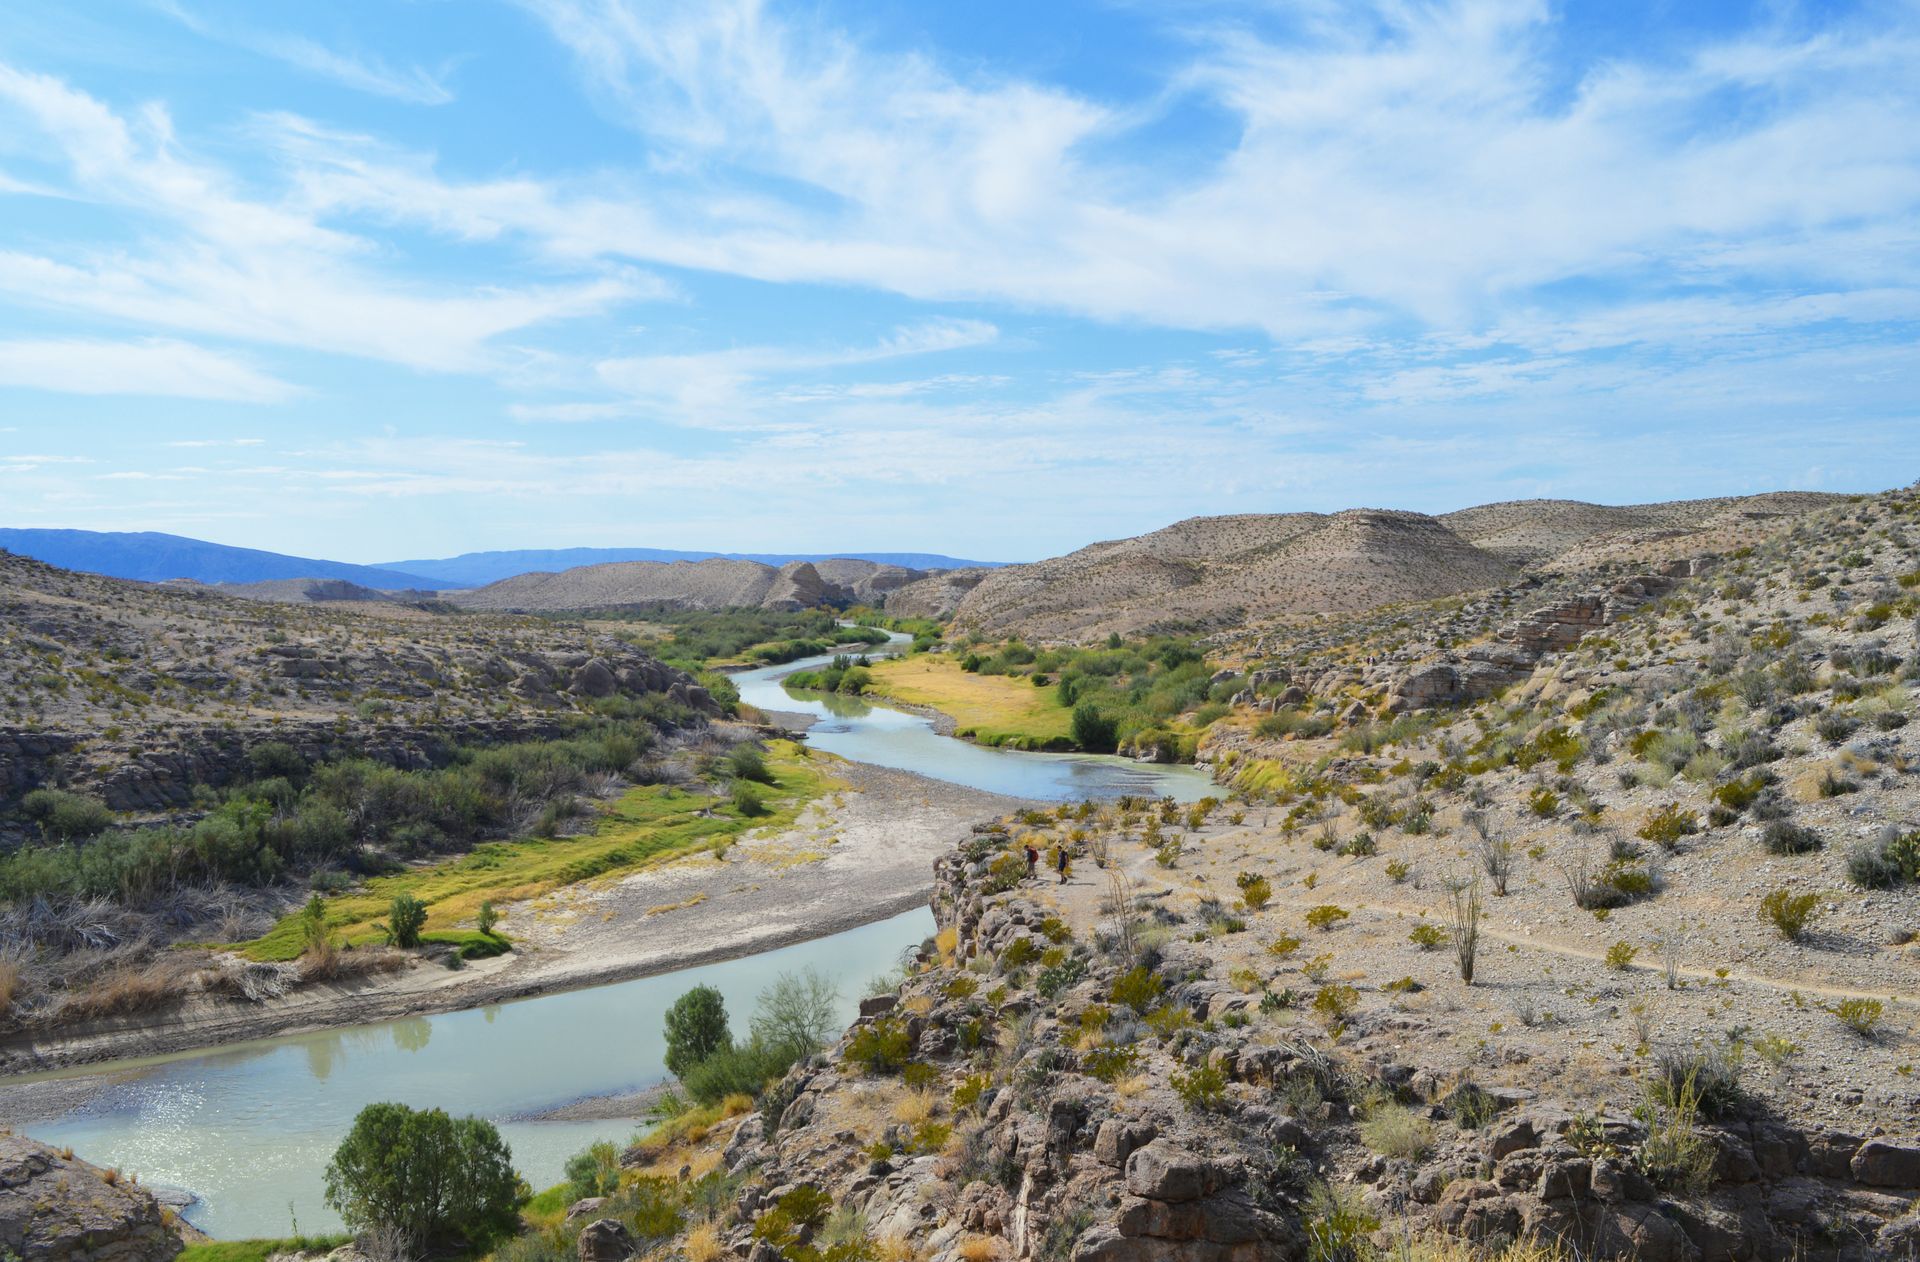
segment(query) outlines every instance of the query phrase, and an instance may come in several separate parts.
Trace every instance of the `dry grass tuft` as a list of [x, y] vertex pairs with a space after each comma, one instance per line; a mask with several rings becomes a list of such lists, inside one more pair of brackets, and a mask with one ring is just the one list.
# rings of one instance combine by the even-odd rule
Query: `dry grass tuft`
[[711, 1223], [701, 1223], [692, 1228], [687, 1234], [681, 1251], [688, 1262], [717, 1262], [730, 1253], [723, 1243], [717, 1227]]

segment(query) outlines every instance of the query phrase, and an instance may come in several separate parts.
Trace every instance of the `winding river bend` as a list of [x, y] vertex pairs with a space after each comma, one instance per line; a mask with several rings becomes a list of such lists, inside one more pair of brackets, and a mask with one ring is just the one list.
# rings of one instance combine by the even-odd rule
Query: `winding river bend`
[[[536, 1120], [559, 1105], [643, 1089], [665, 1080], [662, 1016], [669, 1003], [696, 983], [719, 987], [737, 1024], [743, 1026], [759, 992], [781, 973], [813, 966], [840, 985], [843, 1020], [851, 1020], [864, 985], [934, 930], [930, 912], [916, 910], [842, 933], [752, 956], [641, 979], [465, 1011], [223, 1047], [216, 1050], [42, 1077], [95, 1079], [106, 1084], [66, 1117], [21, 1127], [43, 1142], [71, 1146], [87, 1160], [138, 1173], [147, 1186], [192, 1193], [185, 1218], [218, 1238], [273, 1236], [335, 1229], [339, 1222], [322, 1200], [322, 1169], [361, 1106], [384, 1099], [484, 1116], [499, 1123], [520, 1171], [536, 1189], [560, 1181], [565, 1159], [598, 1138], [622, 1142], [634, 1132], [633, 1122]], [[1001, 794], [1053, 802], [1136, 794], [1195, 800], [1211, 790], [1209, 778], [1191, 768], [1139, 764], [1116, 757], [1023, 753], [983, 747], [937, 734], [932, 719], [875, 702], [787, 690], [783, 677], [831, 660], [823, 656], [735, 675], [743, 700], [766, 710], [811, 716], [810, 744], [844, 757]], [[896, 635], [876, 653], [899, 652], [907, 637]]]

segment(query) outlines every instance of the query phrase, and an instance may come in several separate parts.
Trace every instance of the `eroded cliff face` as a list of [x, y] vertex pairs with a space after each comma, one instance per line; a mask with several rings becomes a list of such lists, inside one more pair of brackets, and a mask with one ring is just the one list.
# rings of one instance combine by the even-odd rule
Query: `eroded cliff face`
[[[816, 1188], [880, 1250], [934, 1261], [989, 1258], [1212, 1262], [1355, 1256], [1343, 1247], [1447, 1236], [1490, 1246], [1534, 1236], [1581, 1258], [1636, 1258], [1642, 1261], [1905, 1257], [1920, 1241], [1920, 1147], [1895, 1136], [1802, 1123], [1755, 1106], [1676, 1121], [1670, 1110], [1596, 1105], [1595, 1085], [1529, 1072], [1522, 1056], [1480, 1082], [1439, 1053], [1443, 1022], [1339, 1008], [1257, 986], [1223, 966], [1208, 922], [1181, 913], [1172, 890], [1131, 883], [1117, 845], [1103, 869], [1084, 858], [1071, 886], [1026, 882], [1018, 832], [981, 831], [940, 862], [932, 902], [942, 929], [898, 991], [867, 1000], [845, 1038], [772, 1089], [759, 1111], [716, 1130], [690, 1168], [728, 1170], [739, 1193], [710, 1239], [735, 1255], [766, 1262], [814, 1247], [805, 1228], [784, 1253], [755, 1224]], [[634, 1149], [630, 1165], [662, 1161], [658, 1149]]]
[[0, 1254], [29, 1262], [169, 1262], [183, 1249], [183, 1232], [204, 1239], [184, 1226], [146, 1190], [116, 1171], [104, 1170], [25, 1137], [0, 1130]]

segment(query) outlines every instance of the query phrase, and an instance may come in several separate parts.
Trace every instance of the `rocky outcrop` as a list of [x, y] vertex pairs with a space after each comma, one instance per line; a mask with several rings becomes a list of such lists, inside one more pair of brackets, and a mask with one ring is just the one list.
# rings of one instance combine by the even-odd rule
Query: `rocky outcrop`
[[1480, 701], [1530, 677], [1542, 660], [1577, 646], [1587, 635], [1612, 624], [1673, 589], [1681, 580], [1705, 572], [1708, 563], [1704, 558], [1672, 562], [1658, 572], [1632, 576], [1532, 611], [1496, 630], [1492, 642], [1403, 668], [1390, 682], [1388, 706], [1395, 712]]
[[25, 1137], [0, 1131], [0, 1255], [26, 1262], [169, 1262], [183, 1249], [182, 1230], [171, 1211], [164, 1209], [149, 1192], [114, 1171], [99, 1168]]

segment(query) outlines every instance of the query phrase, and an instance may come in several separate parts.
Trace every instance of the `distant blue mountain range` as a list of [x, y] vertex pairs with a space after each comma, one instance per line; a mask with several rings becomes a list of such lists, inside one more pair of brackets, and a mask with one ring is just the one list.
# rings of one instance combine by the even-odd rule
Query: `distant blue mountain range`
[[965, 560], [938, 554], [907, 552], [853, 552], [818, 554], [756, 553], [728, 553], [642, 548], [580, 548], [476, 552], [445, 559], [422, 559], [382, 563], [382, 568], [429, 576], [460, 587], [476, 587], [524, 573], [557, 571], [588, 565], [636, 561], [668, 562], [716, 559], [747, 560], [777, 566], [793, 561], [817, 562], [832, 559], [857, 559], [918, 569], [946, 569], [976, 567], [996, 567], [1004, 563]]
[[0, 548], [68, 569], [143, 581], [190, 579], [205, 583], [242, 583], [301, 578], [341, 579], [376, 589], [443, 590], [478, 586], [531, 571], [555, 571], [585, 565], [625, 561], [692, 561], [716, 558], [751, 560], [771, 565], [847, 557], [917, 569], [954, 568], [998, 565], [924, 553], [749, 554], [681, 551], [640, 548], [586, 548], [476, 552], [445, 559], [409, 561], [370, 566], [300, 557], [213, 543], [159, 532], [97, 532], [81, 530], [0, 528]]
[[205, 583], [247, 583], [279, 579], [317, 578], [345, 580], [376, 589], [446, 589], [462, 586], [456, 582], [379, 567], [292, 556], [254, 549], [230, 546], [156, 532], [127, 533], [53, 529], [0, 529], [0, 548], [64, 568], [128, 579], [155, 581], [190, 579]]

